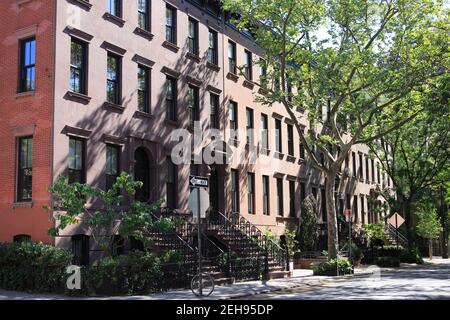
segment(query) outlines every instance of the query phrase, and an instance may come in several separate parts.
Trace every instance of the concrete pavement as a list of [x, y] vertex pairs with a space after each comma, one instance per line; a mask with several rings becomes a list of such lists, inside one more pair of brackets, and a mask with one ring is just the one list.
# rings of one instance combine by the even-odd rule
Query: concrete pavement
[[301, 287], [249, 297], [246, 299], [297, 300], [406, 300], [446, 300], [450, 299], [450, 259], [445, 260], [437, 258], [432, 261], [425, 259], [425, 264], [420, 266], [414, 265], [402, 265], [401, 269], [390, 268], [379, 269], [373, 268], [374, 273], [370, 277], [362, 278], [353, 278], [346, 281], [332, 281], [315, 284], [314, 288]]

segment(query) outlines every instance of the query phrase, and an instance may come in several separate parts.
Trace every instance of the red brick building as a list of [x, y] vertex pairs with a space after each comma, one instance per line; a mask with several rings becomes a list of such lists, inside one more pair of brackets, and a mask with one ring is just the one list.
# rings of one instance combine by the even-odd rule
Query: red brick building
[[[52, 120], [54, 75], [55, 1], [9, 1], [0, 1], [1, 26], [0, 31], [0, 143], [1, 147], [0, 158], [0, 242], [13, 241], [14, 236], [28, 235], [34, 240], [54, 243], [53, 239], [47, 235], [46, 231], [52, 224], [50, 216], [42, 207], [49, 204], [50, 197], [46, 189], [52, 183]], [[18, 147], [22, 144], [23, 150], [30, 141], [26, 138], [32, 138], [32, 152], [22, 152], [22, 158], [32, 158], [31, 161], [19, 161]], [[32, 177], [31, 190], [27, 185], [27, 175]], [[17, 179], [20, 173], [22, 181]], [[24, 76], [25, 71], [29, 76]]]

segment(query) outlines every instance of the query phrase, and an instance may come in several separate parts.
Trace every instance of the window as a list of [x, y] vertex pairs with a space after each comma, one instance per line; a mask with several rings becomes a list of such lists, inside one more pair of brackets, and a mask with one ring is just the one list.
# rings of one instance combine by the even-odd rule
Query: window
[[322, 222], [327, 222], [327, 218], [326, 201], [326, 190], [322, 188], [321, 191], [321, 206], [322, 218]]
[[71, 43], [71, 51], [70, 74], [70, 81], [69, 86], [71, 91], [76, 93], [87, 94], [86, 78], [87, 44], [81, 41], [72, 38]]
[[279, 216], [283, 216], [283, 210], [284, 212], [283, 203], [283, 182], [282, 178], [276, 178], [277, 192], [277, 212]]
[[239, 174], [237, 170], [231, 170], [231, 206], [232, 212], [239, 212]]
[[168, 5], [166, 7], [166, 41], [170, 42], [174, 44], [176, 43], [176, 9]]
[[364, 226], [365, 222], [365, 218], [364, 203], [364, 195], [361, 195], [360, 199], [361, 205], [361, 217], [362, 223]]
[[75, 235], [71, 237], [72, 244], [73, 262], [76, 265], [88, 265], [89, 263], [89, 236], [85, 235]]
[[198, 47], [198, 21], [195, 20], [191, 18], [189, 18], [188, 23], [188, 48], [190, 53], [196, 55], [198, 55], [199, 50]]
[[149, 11], [150, 13], [149, 4], [149, 0], [139, 0], [138, 3], [138, 24], [140, 28], [145, 30], [148, 31], [150, 30], [150, 18]]
[[24, 137], [19, 139], [18, 144], [18, 169], [17, 192], [17, 201], [22, 202], [31, 201], [32, 197], [32, 174], [33, 170], [32, 168], [33, 146], [33, 137]]
[[247, 178], [248, 204], [248, 213], [250, 214], [254, 214], [255, 212], [255, 188], [254, 173], [249, 173], [247, 174]]
[[19, 86], [19, 92], [24, 92], [31, 91], [35, 90], [35, 68], [36, 46], [36, 42], [34, 37], [20, 41], [20, 63]]
[[229, 106], [229, 110], [230, 128], [232, 130], [237, 130], [237, 120], [238, 122], [237, 115], [237, 109], [238, 107], [236, 102], [230, 101]]
[[359, 178], [362, 179], [363, 179], [363, 155], [361, 154], [359, 154]]
[[266, 63], [264, 59], [260, 58], [259, 62], [260, 68], [260, 84], [263, 88], [267, 86], [267, 70]]
[[208, 52], [208, 61], [214, 65], [218, 65], [218, 36], [216, 31], [210, 29], [209, 32]]
[[246, 130], [247, 138], [246, 136], [247, 142], [247, 144], [252, 145], [253, 145], [254, 142], [253, 133], [254, 126], [253, 121], [253, 110], [249, 108], [246, 108]]
[[124, 238], [119, 235], [114, 235], [113, 238], [112, 246], [111, 250], [112, 256], [119, 256], [124, 254], [124, 249], [125, 243]]
[[282, 153], [282, 135], [281, 120], [277, 119], [275, 119], [275, 148], [276, 152]]
[[150, 84], [149, 78], [150, 80], [150, 70], [147, 68], [139, 65], [138, 68], [138, 104], [138, 110], [142, 112], [149, 113], [150, 111], [150, 96], [149, 92]]
[[306, 196], [306, 187], [304, 182], [301, 182], [300, 185], [300, 199], [301, 203], [305, 200]]
[[295, 198], [295, 181], [291, 181], [290, 179], [289, 184], [289, 205], [290, 203], [289, 209], [289, 213], [290, 217], [296, 217], [296, 213]]
[[121, 74], [120, 76], [121, 68], [121, 58], [108, 52], [107, 61], [107, 101], [111, 103], [117, 104], [121, 104]]
[[244, 52], [244, 66], [243, 71], [244, 69], [244, 75], [246, 78], [246, 79], [251, 81], [253, 77], [252, 58], [252, 54], [250, 51], [246, 50]]
[[293, 130], [293, 126], [289, 124], [287, 124], [288, 140], [288, 153], [290, 156], [294, 156], [294, 143]]
[[211, 128], [215, 129], [219, 129], [218, 113], [219, 101], [219, 96], [215, 94], [211, 93], [210, 94], [210, 124]]
[[188, 93], [188, 103], [189, 121], [189, 125], [190, 127], [194, 127], [195, 122], [199, 120], [199, 91], [197, 87], [193, 86], [189, 86]]
[[370, 157], [366, 156], [366, 165], [365, 169], [366, 173], [366, 181], [367, 183], [370, 179], [369, 178], [369, 158]]
[[372, 180], [371, 180], [373, 184], [375, 181], [375, 172], [374, 159], [371, 159], [372, 176]]
[[354, 152], [352, 152], [352, 171], [353, 177], [356, 177], [356, 153]]
[[106, 190], [107, 190], [111, 189], [116, 180], [119, 175], [120, 167], [120, 147], [115, 145], [109, 145], [109, 143], [106, 147], [106, 168], [105, 172], [106, 178]]
[[172, 161], [170, 157], [167, 157], [166, 162], [166, 170], [167, 168], [166, 177], [166, 194], [167, 206], [170, 208], [176, 208], [177, 206], [177, 181], [178, 177], [177, 171], [177, 167]]
[[377, 169], [377, 182], [379, 185], [381, 181], [379, 180], [381, 180], [380, 177], [380, 165], [378, 161], [377, 163], [377, 167], [376, 165]]
[[359, 218], [358, 215], [358, 196], [356, 195], [354, 195], [353, 204], [353, 210], [354, 222], [357, 223], [358, 223]]
[[288, 102], [292, 102], [293, 97], [292, 84], [290, 79], [286, 73], [286, 86], [287, 98]]
[[323, 167], [325, 164], [325, 158], [324, 153], [321, 152], [319, 155], [320, 157], [320, 162]]
[[228, 60], [229, 70], [227, 70], [231, 73], [236, 74], [237, 72], [236, 67], [237, 69], [236, 62], [236, 44], [233, 42], [229, 40], [228, 43]]
[[317, 187], [312, 187], [312, 193], [315, 199], [317, 200]]
[[108, 5], [107, 12], [112, 15], [119, 17], [121, 17], [121, 0], [106, 0], [108, 1]]
[[178, 120], [177, 119], [176, 101], [177, 89], [177, 83], [176, 79], [170, 77], [166, 77], [165, 89], [166, 111], [166, 119], [174, 121]]
[[261, 139], [262, 149], [267, 150], [269, 146], [268, 127], [268, 116], [265, 114], [261, 114]]
[[85, 183], [85, 140], [71, 137], [69, 140], [69, 183], [74, 183], [76, 182], [81, 183]]
[[305, 147], [303, 143], [300, 143], [299, 147], [300, 159], [304, 160], [305, 158]]
[[269, 188], [269, 177], [264, 175], [262, 177], [262, 181], [263, 201], [263, 213], [264, 215], [268, 215], [270, 214], [270, 210], [269, 195], [270, 195]]
[[22, 234], [18, 234], [20, 235], [16, 235], [13, 237], [13, 241], [14, 243], [18, 243], [31, 242], [31, 237], [30, 235]]

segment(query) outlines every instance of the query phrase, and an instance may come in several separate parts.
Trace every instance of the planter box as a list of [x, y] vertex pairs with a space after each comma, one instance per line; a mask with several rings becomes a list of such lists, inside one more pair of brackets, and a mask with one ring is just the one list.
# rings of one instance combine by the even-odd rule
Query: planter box
[[294, 259], [294, 269], [311, 269], [313, 264], [319, 264], [327, 261], [327, 257], [322, 257], [318, 258], [307, 258], [303, 259], [303, 258], [298, 259]]

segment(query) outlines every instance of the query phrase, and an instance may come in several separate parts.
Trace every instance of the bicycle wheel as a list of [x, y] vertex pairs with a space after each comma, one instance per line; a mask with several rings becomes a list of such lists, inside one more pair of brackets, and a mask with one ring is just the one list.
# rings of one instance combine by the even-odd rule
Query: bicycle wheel
[[201, 275], [199, 274], [195, 275], [191, 281], [191, 290], [195, 296], [202, 297], [207, 297], [213, 293], [214, 289], [214, 280], [212, 276], [210, 274], [202, 273]]

